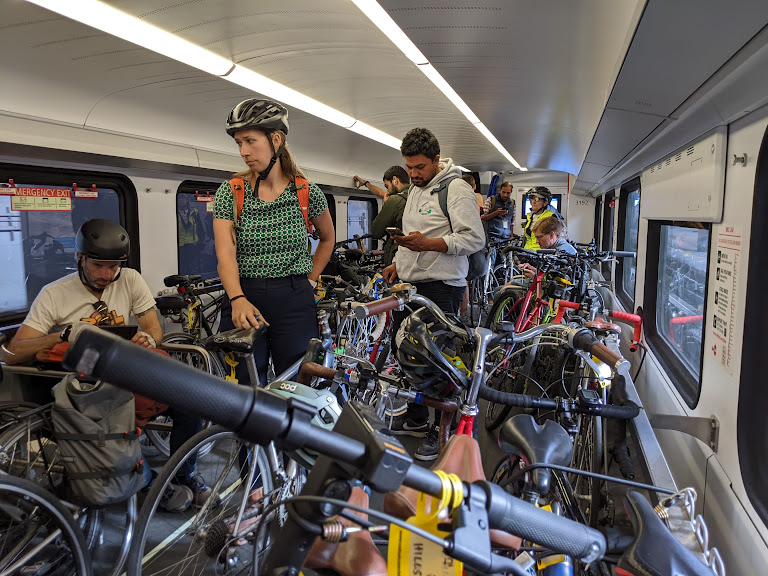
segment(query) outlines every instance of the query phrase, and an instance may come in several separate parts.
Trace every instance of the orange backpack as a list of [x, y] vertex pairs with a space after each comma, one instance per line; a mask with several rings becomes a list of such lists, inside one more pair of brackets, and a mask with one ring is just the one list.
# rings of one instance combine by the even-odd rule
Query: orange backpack
[[[313, 225], [308, 216], [309, 198], [309, 184], [307, 180], [301, 177], [296, 177], [293, 186], [296, 190], [299, 201], [301, 211], [304, 218], [308, 233], [313, 235]], [[241, 178], [233, 178], [230, 182], [230, 186], [234, 197], [233, 208], [234, 221], [232, 227], [237, 228], [244, 203], [244, 180]]]

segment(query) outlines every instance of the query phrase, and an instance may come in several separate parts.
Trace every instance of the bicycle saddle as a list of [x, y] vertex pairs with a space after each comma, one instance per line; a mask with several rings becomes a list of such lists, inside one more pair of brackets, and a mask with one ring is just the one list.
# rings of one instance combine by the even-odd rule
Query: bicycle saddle
[[185, 308], [186, 304], [184, 300], [181, 296], [177, 296], [161, 296], [156, 299], [156, 304], [161, 313], [170, 312], [176, 312]]
[[[542, 425], [537, 424], [530, 414], [517, 414], [504, 423], [499, 434], [499, 446], [505, 452], [511, 454], [521, 454], [529, 464], [545, 463], [566, 466], [570, 464], [572, 457], [572, 444], [570, 438], [564, 428], [554, 421], [548, 420]], [[543, 468], [538, 468], [531, 472], [532, 481], [536, 491], [542, 496], [549, 494], [550, 480], [550, 470]]]
[[586, 323], [584, 326], [589, 329], [601, 332], [614, 332], [620, 335], [621, 331], [621, 326], [617, 324], [608, 322], [602, 318], [598, 317], [594, 320]]
[[[376, 547], [368, 530], [351, 533], [347, 542], [335, 543], [328, 543], [317, 537], [305, 562], [306, 567], [314, 569], [329, 569], [343, 576], [387, 576], [387, 563]], [[351, 504], [368, 507], [369, 501], [367, 493], [355, 486], [348, 501]], [[336, 517], [345, 526], [354, 525], [344, 518]], [[367, 515], [351, 510], [355, 514], [366, 520]]]
[[619, 560], [617, 573], [626, 576], [713, 576], [710, 568], [692, 552], [686, 548], [675, 537], [656, 514], [648, 501], [639, 492], [627, 491], [624, 500], [624, 504], [635, 531], [635, 538]]
[[217, 334], [204, 339], [201, 343], [204, 348], [211, 350], [215, 349], [225, 352], [234, 352], [242, 354], [248, 354], [252, 352], [254, 343], [258, 335], [262, 332], [261, 328], [251, 328], [249, 329], [235, 329]]
[[180, 286], [184, 286], [195, 283], [201, 280], [201, 275], [193, 275], [189, 276], [179, 275], [172, 275], [164, 278], [164, 285], [167, 287]]
[[[481, 459], [480, 449], [478, 442], [468, 435], [453, 435], [442, 449], [438, 458], [429, 469], [434, 470], [442, 470], [447, 473], [457, 474], [462, 481], [469, 483], [486, 480]], [[397, 491], [386, 494], [383, 505], [384, 512], [406, 520], [415, 514], [418, 495], [418, 491], [409, 487], [401, 486]], [[518, 549], [521, 543], [521, 538], [502, 531], [491, 529], [490, 534], [493, 546]]]

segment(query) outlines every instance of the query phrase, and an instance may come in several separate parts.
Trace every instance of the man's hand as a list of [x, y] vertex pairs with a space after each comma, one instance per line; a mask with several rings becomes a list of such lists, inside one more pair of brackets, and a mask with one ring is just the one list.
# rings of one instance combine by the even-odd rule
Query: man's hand
[[[447, 246], [441, 238], [436, 239], [427, 237], [418, 231], [414, 231], [407, 235], [393, 237], [395, 243], [411, 250], [415, 252], [435, 251], [440, 252], [447, 252]], [[440, 246], [436, 245], [436, 241], [439, 241]]]
[[132, 337], [131, 341], [140, 345], [147, 348], [156, 348], [156, 342], [154, 338], [149, 334], [143, 331], [139, 331]]
[[74, 343], [82, 332], [86, 327], [92, 327], [93, 324], [83, 321], [77, 321], [72, 324], [68, 334], [67, 341], [71, 343]]
[[383, 269], [381, 273], [384, 280], [390, 285], [394, 284], [397, 278], [397, 272], [395, 262]]
[[528, 278], [532, 278], [536, 275], [537, 269], [533, 266], [527, 263], [522, 263], [519, 267], [523, 273], [524, 277]]
[[358, 175], [354, 175], [353, 177], [353, 181], [357, 189], [361, 188], [360, 187], [365, 185], [366, 180], [362, 179]]

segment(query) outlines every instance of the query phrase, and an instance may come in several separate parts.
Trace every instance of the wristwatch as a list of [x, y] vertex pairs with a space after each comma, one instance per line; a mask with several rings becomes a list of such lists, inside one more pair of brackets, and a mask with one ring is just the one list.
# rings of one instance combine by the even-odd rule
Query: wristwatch
[[68, 340], [72, 330], [72, 324], [68, 324], [63, 330], [60, 334], [60, 337], [63, 342], [68, 342]]

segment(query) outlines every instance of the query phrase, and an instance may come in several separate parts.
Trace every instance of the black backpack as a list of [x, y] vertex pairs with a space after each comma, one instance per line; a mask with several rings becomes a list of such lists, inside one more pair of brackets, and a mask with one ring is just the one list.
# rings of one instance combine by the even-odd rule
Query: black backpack
[[[467, 276], [468, 281], [474, 280], [484, 275], [487, 271], [489, 260], [489, 253], [487, 247], [488, 243], [487, 236], [484, 229], [485, 245], [478, 251], [468, 255], [469, 268]], [[452, 224], [447, 205], [448, 189], [451, 182], [459, 177], [452, 179], [443, 181], [438, 188], [431, 191], [432, 194], [437, 193], [439, 205], [444, 215], [448, 220], [451, 231], [453, 231]]]

